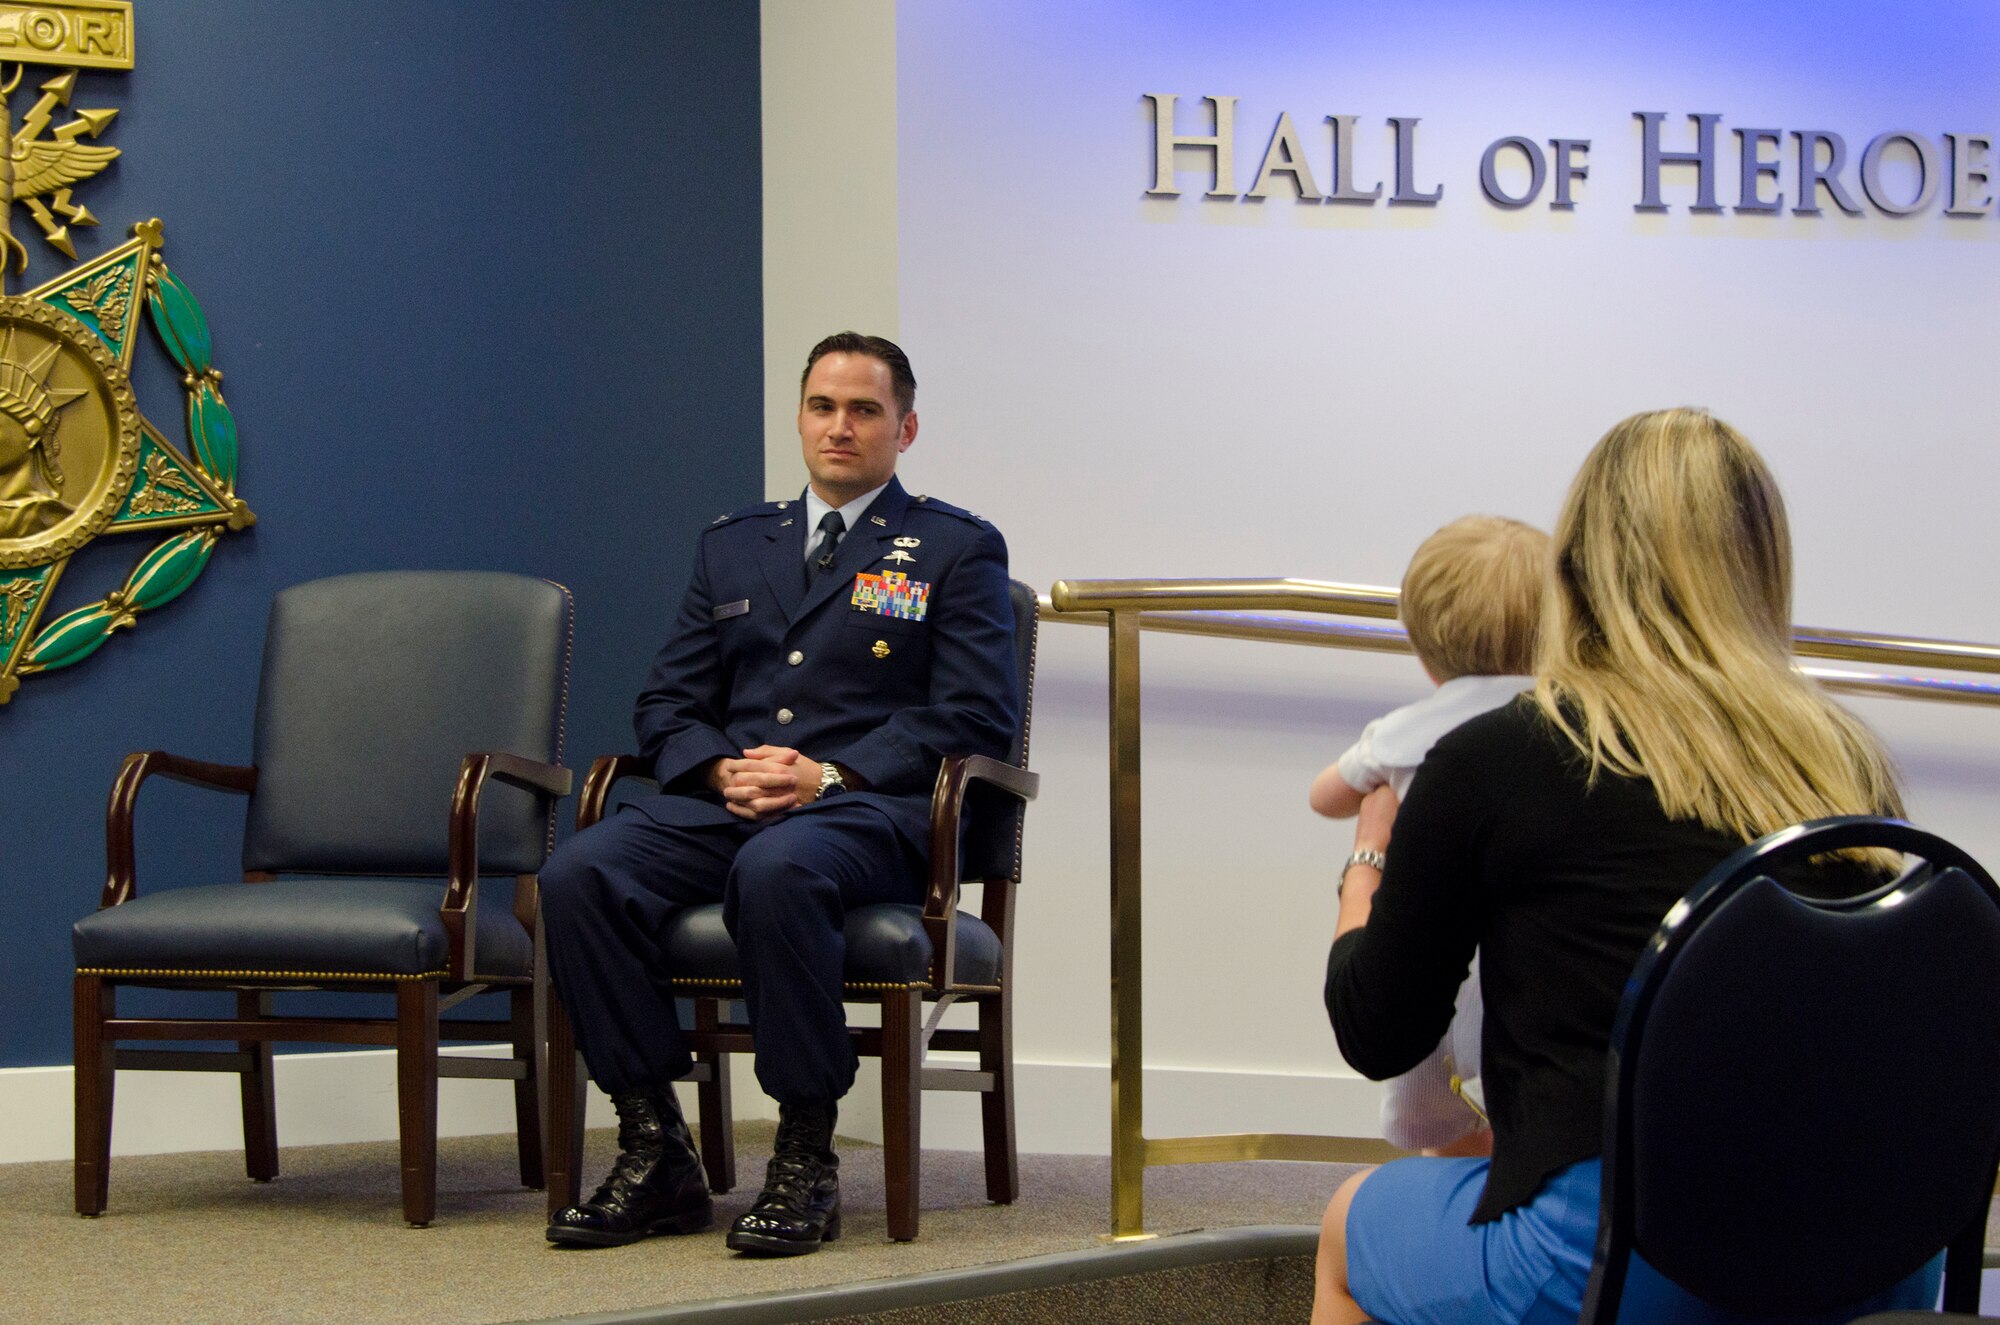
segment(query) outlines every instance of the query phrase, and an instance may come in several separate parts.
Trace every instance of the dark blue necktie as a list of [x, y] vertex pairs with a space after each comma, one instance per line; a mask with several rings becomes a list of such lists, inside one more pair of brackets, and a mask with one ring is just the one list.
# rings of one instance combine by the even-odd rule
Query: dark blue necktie
[[843, 516], [837, 510], [828, 512], [822, 519], [818, 527], [821, 536], [816, 555], [809, 557], [805, 566], [807, 588], [811, 587], [819, 573], [830, 569], [845, 526]]

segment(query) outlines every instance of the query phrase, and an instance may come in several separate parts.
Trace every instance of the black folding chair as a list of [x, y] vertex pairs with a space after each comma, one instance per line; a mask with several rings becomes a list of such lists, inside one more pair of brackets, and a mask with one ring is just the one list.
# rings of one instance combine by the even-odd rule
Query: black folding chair
[[[1846, 816], [1783, 830], [1734, 853], [1673, 908], [1638, 963], [1624, 993], [1612, 1038], [1599, 1238], [1581, 1320], [1596, 1325], [1617, 1319], [1634, 1253], [1694, 1297], [1751, 1316], [1801, 1316], [1860, 1303], [1903, 1280], [1948, 1246], [1945, 1307], [1977, 1311], [1984, 1228], [2000, 1155], [2000, 891], [1981, 865], [1951, 843], [1897, 820]], [[1829, 852], [1864, 846], [1905, 853], [1906, 868], [1893, 883], [1848, 901], [1809, 900], [1778, 884]]]

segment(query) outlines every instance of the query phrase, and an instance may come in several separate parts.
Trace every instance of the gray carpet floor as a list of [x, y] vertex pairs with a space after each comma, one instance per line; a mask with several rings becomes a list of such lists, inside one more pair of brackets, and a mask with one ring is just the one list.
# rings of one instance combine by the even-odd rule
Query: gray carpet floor
[[[253, 1185], [235, 1151], [114, 1159], [107, 1215], [87, 1221], [71, 1213], [71, 1167], [65, 1162], [0, 1166], [0, 1242], [8, 1269], [0, 1278], [0, 1321], [133, 1322], [423, 1322], [445, 1325], [534, 1320], [913, 1274], [1094, 1247], [1109, 1221], [1109, 1162], [1088, 1157], [1022, 1156], [1022, 1200], [1008, 1208], [987, 1204], [978, 1154], [926, 1151], [921, 1238], [907, 1245], [886, 1241], [880, 1151], [855, 1143], [843, 1144], [844, 1237], [816, 1255], [780, 1261], [738, 1259], [723, 1248], [720, 1228], [752, 1202], [770, 1143], [769, 1123], [738, 1126], [740, 1187], [717, 1201], [718, 1231], [596, 1251], [555, 1250], [542, 1240], [542, 1195], [518, 1187], [510, 1137], [449, 1138], [440, 1145], [439, 1219], [430, 1229], [410, 1229], [399, 1220], [396, 1148], [387, 1143], [285, 1149], [279, 1181]], [[1316, 1224], [1328, 1195], [1351, 1168], [1326, 1164], [1189, 1165], [1148, 1171], [1147, 1226], [1158, 1233], [1265, 1224]], [[612, 1134], [592, 1132], [584, 1172], [592, 1181], [610, 1164]]]

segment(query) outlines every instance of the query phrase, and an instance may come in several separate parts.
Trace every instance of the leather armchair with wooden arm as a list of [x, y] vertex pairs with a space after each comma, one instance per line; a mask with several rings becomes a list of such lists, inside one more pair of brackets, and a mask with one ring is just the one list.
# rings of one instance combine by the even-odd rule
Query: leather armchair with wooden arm
[[[914, 1240], [919, 1224], [921, 1097], [924, 1090], [966, 1090], [980, 1093], [988, 1197], [1006, 1204], [1018, 1195], [1011, 1036], [1012, 938], [1025, 804], [1037, 795], [1040, 778], [1027, 770], [1039, 596], [1027, 585], [1011, 584], [1023, 712], [1008, 760], [962, 755], [944, 759], [932, 794], [931, 873], [923, 903], [858, 907], [845, 917], [847, 1001], [879, 1006], [880, 1027], [850, 1027], [858, 1054], [881, 1059], [889, 1236]], [[694, 1023], [687, 1037], [694, 1056], [702, 1156], [711, 1189], [725, 1193], [736, 1185], [730, 1104], [729, 1053], [752, 1051], [750, 1027], [726, 1018], [741, 996], [741, 971], [718, 904], [687, 908], [677, 915], [665, 940], [675, 988], [694, 1002]], [[573, 1204], [579, 1195], [585, 1074], [568, 1021], [560, 1012], [560, 990], [551, 990], [549, 1211]], [[651, 784], [651, 767], [635, 754], [599, 758], [588, 773], [578, 804], [578, 831], [603, 818], [616, 783], [633, 778]], [[977, 1006], [976, 1029], [926, 1027], [923, 1009], [963, 1001]], [[976, 1067], [927, 1066], [927, 1049], [975, 1052]], [[982, 885], [978, 915], [959, 909], [961, 885], [969, 881]]]

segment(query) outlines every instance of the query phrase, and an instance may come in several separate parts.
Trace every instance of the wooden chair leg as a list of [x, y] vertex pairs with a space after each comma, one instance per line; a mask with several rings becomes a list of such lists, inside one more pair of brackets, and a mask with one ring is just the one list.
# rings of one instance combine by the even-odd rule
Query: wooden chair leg
[[1019, 1182], [1015, 1123], [1013, 1065], [1011, 1041], [1011, 986], [1004, 986], [999, 994], [982, 999], [978, 1006], [979, 1057], [981, 1070], [992, 1075], [993, 1088], [981, 1094], [981, 1104], [987, 1195], [992, 1202], [1011, 1203], [1018, 1198]]
[[[275, 1117], [273, 1046], [269, 1041], [237, 1041], [238, 1051], [248, 1056], [248, 1062], [239, 1075], [247, 1175], [254, 1181], [267, 1182], [278, 1177], [279, 1165]], [[271, 996], [268, 992], [239, 991], [236, 996], [238, 1019], [262, 1018], [271, 1012]]]
[[[730, 1192], [736, 1184], [729, 1052], [704, 1050], [696, 1053], [696, 1061], [710, 1068], [705, 1079], [697, 1083], [697, 1115], [703, 1164], [711, 1191], [718, 1194]], [[696, 1031], [714, 1033], [720, 1026], [719, 1010], [724, 1000], [709, 998], [695, 998]]]
[[893, 1241], [912, 1241], [918, 1236], [920, 1195], [921, 1054], [922, 1002], [921, 989], [887, 991], [883, 996], [881, 1022], [884, 1155], [888, 1232]]
[[573, 1028], [556, 986], [550, 981], [546, 995], [546, 1140], [544, 1152], [547, 1163], [547, 1209], [550, 1216], [579, 1201], [587, 1075], [577, 1050]]
[[546, 1017], [545, 978], [539, 971], [533, 987], [513, 989], [510, 994], [510, 1010], [512, 1057], [526, 1065], [526, 1074], [514, 1082], [514, 1089], [520, 1181], [525, 1188], [542, 1190], [545, 1180], [540, 1097], [546, 1068]]
[[107, 1205], [115, 1067], [115, 1044], [104, 1037], [104, 1021], [115, 1014], [115, 991], [99, 977], [77, 974], [73, 993], [74, 1027], [75, 1157], [74, 1161], [75, 1207], [80, 1216], [101, 1216]]
[[397, 985], [397, 1065], [403, 1214], [407, 1222], [415, 1226], [427, 1226], [435, 1218], [439, 1031], [439, 987], [434, 980], [403, 980]]

